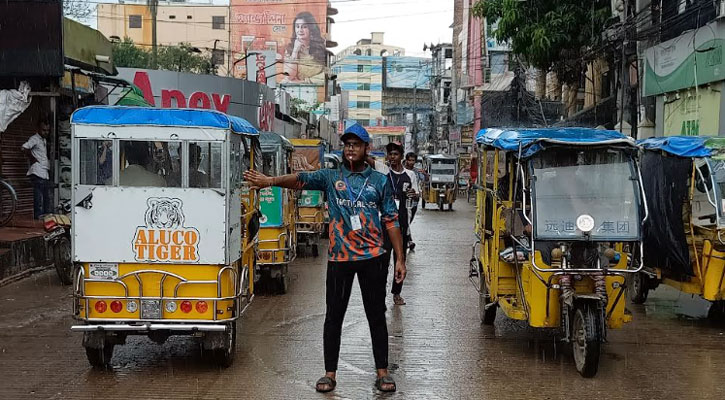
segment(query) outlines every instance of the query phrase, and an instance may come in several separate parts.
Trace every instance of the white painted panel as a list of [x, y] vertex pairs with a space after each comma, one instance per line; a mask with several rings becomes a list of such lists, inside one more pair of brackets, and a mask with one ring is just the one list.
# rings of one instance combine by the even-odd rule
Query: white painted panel
[[73, 212], [73, 236], [74, 260], [82, 262], [126, 262], [220, 264], [225, 264], [226, 218], [225, 196], [214, 190], [202, 189], [134, 188], [75, 186], [74, 191], [74, 204], [78, 204], [89, 192], [92, 196], [90, 209], [75, 206]]
[[242, 189], [237, 189], [232, 192], [229, 204], [228, 218], [229, 224], [229, 231], [227, 251], [227, 265], [241, 258], [242, 252], [241, 222], [242, 212], [242, 197]]
[[220, 141], [225, 140], [228, 131], [223, 129], [188, 127], [144, 126], [129, 126], [95, 125], [75, 124], [73, 132], [74, 137], [81, 138], [125, 139], [160, 140], [200, 140], [205, 141], [216, 140]]

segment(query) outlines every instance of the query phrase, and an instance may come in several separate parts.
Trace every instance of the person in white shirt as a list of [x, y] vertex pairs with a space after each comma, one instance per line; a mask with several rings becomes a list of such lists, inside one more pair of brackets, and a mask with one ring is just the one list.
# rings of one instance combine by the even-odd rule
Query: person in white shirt
[[27, 155], [32, 163], [27, 173], [33, 187], [34, 215], [34, 219], [39, 219], [41, 215], [52, 212], [52, 200], [50, 192], [49, 167], [50, 167], [47, 150], [47, 138], [50, 132], [50, 124], [45, 120], [40, 120], [38, 124], [38, 132], [30, 137], [21, 147], [22, 151]]

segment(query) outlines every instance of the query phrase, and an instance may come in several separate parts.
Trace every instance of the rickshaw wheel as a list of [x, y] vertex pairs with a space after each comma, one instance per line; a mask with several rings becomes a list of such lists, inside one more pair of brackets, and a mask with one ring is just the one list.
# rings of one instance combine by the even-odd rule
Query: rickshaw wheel
[[497, 310], [497, 305], [489, 306], [491, 302], [489, 290], [486, 284], [484, 274], [482, 269], [479, 264], [479, 274], [478, 272], [480, 289], [479, 298], [479, 314], [482, 324], [487, 325], [493, 325], [495, 321]]
[[649, 288], [648, 286], [647, 277], [642, 273], [635, 273], [631, 275], [630, 290], [631, 290], [630, 297], [631, 301], [635, 304], [644, 304], [648, 297]]
[[230, 367], [233, 364], [236, 346], [236, 320], [227, 324], [227, 329], [224, 334], [224, 347], [218, 349], [214, 349], [212, 355], [215, 364], [221, 367], [226, 368]]
[[277, 290], [279, 294], [286, 294], [288, 290], [289, 286], [289, 277], [285, 274], [281, 274], [280, 276], [276, 278]]
[[102, 348], [97, 348], [85, 347], [87, 358], [91, 366], [95, 367], [100, 368], [107, 366], [110, 362], [113, 354], [114, 345], [106, 342]]
[[444, 204], [441, 202], [438, 203], [439, 209], [440, 211], [444, 211]]
[[577, 370], [583, 377], [590, 378], [596, 375], [598, 368], [602, 335], [602, 331], [596, 309], [592, 305], [585, 303], [580, 303], [575, 305], [574, 316], [572, 326], [572, 350], [573, 356]]
[[69, 285], [73, 283], [73, 265], [71, 253], [71, 244], [68, 238], [63, 237], [53, 246], [53, 257], [56, 270], [62, 285]]

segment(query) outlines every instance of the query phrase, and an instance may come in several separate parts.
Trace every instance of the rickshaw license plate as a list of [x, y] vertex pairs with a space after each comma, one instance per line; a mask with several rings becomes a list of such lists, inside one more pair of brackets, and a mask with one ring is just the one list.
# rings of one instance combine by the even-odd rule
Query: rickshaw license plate
[[113, 280], [118, 278], [118, 264], [98, 263], [89, 263], [89, 274], [90, 278], [97, 279], [102, 279]]
[[161, 319], [161, 300], [141, 300], [141, 318], [146, 319]]

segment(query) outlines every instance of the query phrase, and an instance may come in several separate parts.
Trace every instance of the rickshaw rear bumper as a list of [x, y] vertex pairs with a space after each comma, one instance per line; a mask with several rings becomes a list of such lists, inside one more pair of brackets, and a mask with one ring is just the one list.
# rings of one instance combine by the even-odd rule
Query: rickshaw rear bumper
[[145, 332], [167, 330], [165, 331], [206, 332], [225, 332], [227, 328], [226, 324], [179, 324], [157, 323], [147, 323], [145, 324], [99, 324], [77, 325], [71, 326], [71, 331], [78, 332], [112, 331], [117, 332]]

